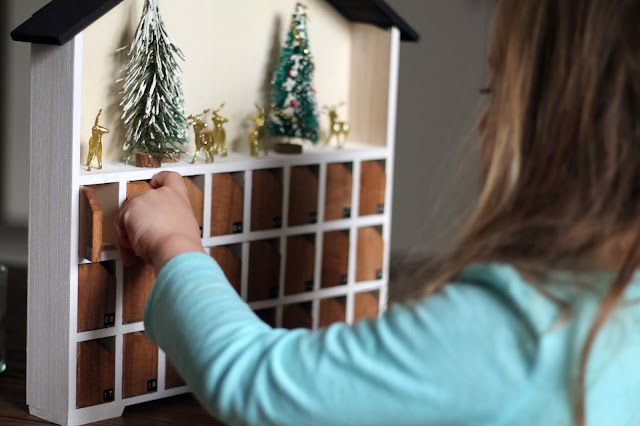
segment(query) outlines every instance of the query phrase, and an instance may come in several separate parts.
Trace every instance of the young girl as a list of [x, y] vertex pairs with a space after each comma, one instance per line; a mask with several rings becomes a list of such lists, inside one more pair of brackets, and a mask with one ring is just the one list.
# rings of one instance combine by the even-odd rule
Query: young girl
[[159, 276], [145, 307], [145, 333], [167, 353], [203, 405], [217, 418], [232, 424], [260, 424], [585, 425], [640, 425], [640, 305], [640, 275], [634, 272], [640, 261], [640, 0], [502, 0], [496, 10], [489, 57], [490, 81], [485, 91], [492, 100], [478, 127], [482, 140], [483, 183], [476, 208], [453, 250], [444, 254], [434, 277], [417, 278], [423, 287], [411, 303], [391, 307], [383, 316], [349, 326], [340, 323], [318, 331], [272, 329], [258, 319], [230, 286], [215, 261], [205, 254], [180, 176], [164, 172], [152, 179], [153, 190], [134, 196], [124, 204], [117, 224], [122, 260], [128, 265], [136, 254], [154, 266]]

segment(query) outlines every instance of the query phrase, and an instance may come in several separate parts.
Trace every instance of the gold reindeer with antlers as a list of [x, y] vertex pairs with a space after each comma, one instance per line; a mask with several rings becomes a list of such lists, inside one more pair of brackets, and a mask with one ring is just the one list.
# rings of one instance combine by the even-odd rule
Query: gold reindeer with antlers
[[343, 102], [339, 104], [334, 106], [324, 106], [323, 111], [327, 113], [330, 119], [330, 133], [324, 144], [325, 148], [329, 143], [332, 137], [335, 136], [338, 144], [338, 148], [342, 149], [344, 146], [349, 135], [350, 129], [350, 123], [343, 121], [338, 121], [337, 109], [345, 103]]
[[210, 110], [208, 109], [201, 114], [188, 116], [188, 124], [194, 128], [195, 135], [196, 151], [190, 164], [194, 164], [201, 151], [204, 150], [206, 157], [206, 162], [210, 163], [214, 161], [213, 153], [214, 153], [213, 131], [203, 131], [208, 125], [200, 118]]
[[263, 150], [266, 157], [268, 155], [264, 140], [265, 132], [264, 126], [265, 122], [265, 107], [260, 108], [260, 106], [256, 103], [255, 103], [258, 113], [250, 118], [254, 123], [256, 127], [252, 129], [249, 133], [249, 143], [252, 156], [259, 157], [259, 152], [260, 146]]
[[98, 124], [102, 109], [100, 109], [96, 117], [94, 126], [92, 128], [92, 135], [89, 140], [89, 150], [86, 164], [87, 166], [87, 170], [90, 171], [92, 167], [93, 160], [97, 158], [98, 164], [98, 169], [102, 169], [102, 138], [103, 134], [109, 133], [109, 129], [103, 127]]
[[214, 126], [212, 130], [213, 145], [215, 153], [220, 153], [223, 157], [227, 156], [226, 133], [225, 129], [223, 127], [224, 124], [228, 122], [228, 119], [219, 115], [219, 111], [226, 105], [223, 103], [217, 110], [213, 111], [212, 119]]

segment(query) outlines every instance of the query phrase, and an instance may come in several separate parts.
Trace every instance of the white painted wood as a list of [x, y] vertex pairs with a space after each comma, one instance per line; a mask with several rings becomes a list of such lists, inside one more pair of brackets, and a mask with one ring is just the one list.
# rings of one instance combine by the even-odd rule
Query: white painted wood
[[157, 368], [158, 366], [157, 379], [157, 389], [161, 392], [165, 391], [166, 381], [166, 354], [160, 349], [158, 349], [158, 363]]
[[291, 176], [291, 166], [290, 164], [283, 167], [283, 180], [282, 185], [283, 189], [282, 206], [282, 228], [286, 228], [288, 227], [290, 203], [290, 192], [291, 182], [290, 184]]
[[285, 291], [286, 266], [287, 262], [287, 252], [288, 240], [286, 236], [280, 236], [278, 239], [279, 243], [280, 261], [280, 273], [278, 277], [278, 295], [277, 299], [280, 305], [284, 297]]
[[282, 298], [258, 301], [249, 303], [249, 305], [252, 309], [257, 310], [285, 305], [312, 301], [327, 298], [345, 296], [355, 292], [360, 292], [373, 289], [378, 289], [386, 284], [383, 280], [376, 281], [358, 282], [357, 286], [351, 287], [344, 285], [320, 289], [316, 291], [284, 296]]
[[[386, 156], [386, 182], [385, 205], [385, 223], [383, 227], [384, 255], [383, 253], [383, 279], [388, 282], [389, 278], [390, 253], [391, 241], [392, 207], [393, 183], [395, 160], [393, 153], [395, 152], [398, 91], [399, 75], [400, 45], [401, 35], [398, 28], [394, 27], [391, 30], [390, 58], [389, 63], [389, 85], [387, 120], [387, 147], [391, 155]], [[383, 312], [386, 308], [388, 293], [388, 286], [382, 286], [379, 297], [379, 312]]]
[[203, 208], [203, 236], [211, 236], [211, 214], [212, 180], [212, 175], [207, 173], [204, 177], [204, 187], [203, 191], [205, 195], [204, 199]]
[[72, 239], [78, 240], [76, 226], [73, 220], [76, 185], [74, 170], [79, 161], [79, 146], [73, 143], [79, 137], [79, 104], [80, 88], [74, 76], [78, 69], [79, 51], [82, 45], [80, 37], [61, 47], [32, 45], [32, 104], [30, 208], [29, 221], [29, 280], [27, 348], [27, 402], [32, 413], [37, 413], [56, 423], [66, 423], [69, 403], [76, 396], [70, 394], [69, 382], [71, 378], [70, 363], [72, 341], [71, 337], [73, 293], [68, 290], [71, 276], [77, 268], [77, 255], [72, 253]]
[[194, 165], [190, 165], [191, 155], [184, 155], [178, 163], [164, 163], [160, 169], [146, 169], [124, 164], [123, 162], [105, 162], [102, 170], [94, 169], [90, 172], [80, 170], [80, 185], [100, 184], [126, 180], [148, 180], [161, 170], [175, 171], [185, 176], [202, 175], [210, 173], [220, 173], [271, 168], [280, 168], [290, 165], [311, 165], [332, 162], [348, 162], [354, 159], [365, 160], [371, 160], [385, 157], [391, 153], [387, 147], [373, 147], [365, 144], [354, 142], [348, 142], [344, 149], [324, 148], [316, 146], [304, 146], [304, 154], [294, 156], [270, 152], [268, 156], [257, 159], [245, 154], [230, 152], [227, 157], [216, 157], [215, 162], [209, 164], [199, 161]]

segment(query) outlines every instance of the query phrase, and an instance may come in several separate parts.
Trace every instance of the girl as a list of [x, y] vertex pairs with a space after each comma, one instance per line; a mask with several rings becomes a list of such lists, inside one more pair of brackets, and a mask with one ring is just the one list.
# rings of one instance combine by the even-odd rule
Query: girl
[[640, 322], [640, 275], [635, 271], [640, 261], [640, 0], [504, 0], [499, 3], [494, 20], [489, 57], [490, 81], [484, 92], [491, 96], [490, 104], [478, 127], [482, 141], [483, 183], [475, 210], [452, 250], [443, 254], [435, 274], [413, 280], [422, 284], [412, 301], [391, 307], [383, 316], [350, 326], [341, 323], [318, 331], [273, 329], [261, 322], [231, 288], [217, 264], [203, 252], [198, 228], [187, 200], [184, 185], [179, 175], [163, 172], [153, 178], [152, 189], [125, 202], [117, 223], [122, 261], [128, 265], [136, 254], [154, 266], [159, 276], [145, 307], [145, 333], [167, 353], [203, 405], [222, 421], [235, 424], [328, 424], [585, 425], [640, 425], [640, 334], [637, 327]]

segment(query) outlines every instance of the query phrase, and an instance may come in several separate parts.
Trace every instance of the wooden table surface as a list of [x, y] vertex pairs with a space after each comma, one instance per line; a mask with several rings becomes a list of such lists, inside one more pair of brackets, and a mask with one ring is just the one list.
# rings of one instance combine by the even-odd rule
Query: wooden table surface
[[[26, 402], [26, 328], [27, 274], [25, 269], [9, 267], [9, 281], [7, 323], [7, 370], [0, 375], [0, 425], [7, 426], [52, 424], [29, 414]], [[134, 406], [126, 408], [122, 417], [94, 423], [93, 425], [142, 425], [146, 426], [159, 425], [213, 425], [220, 426], [221, 424], [210, 417], [199, 405], [192, 395], [186, 394]]]

